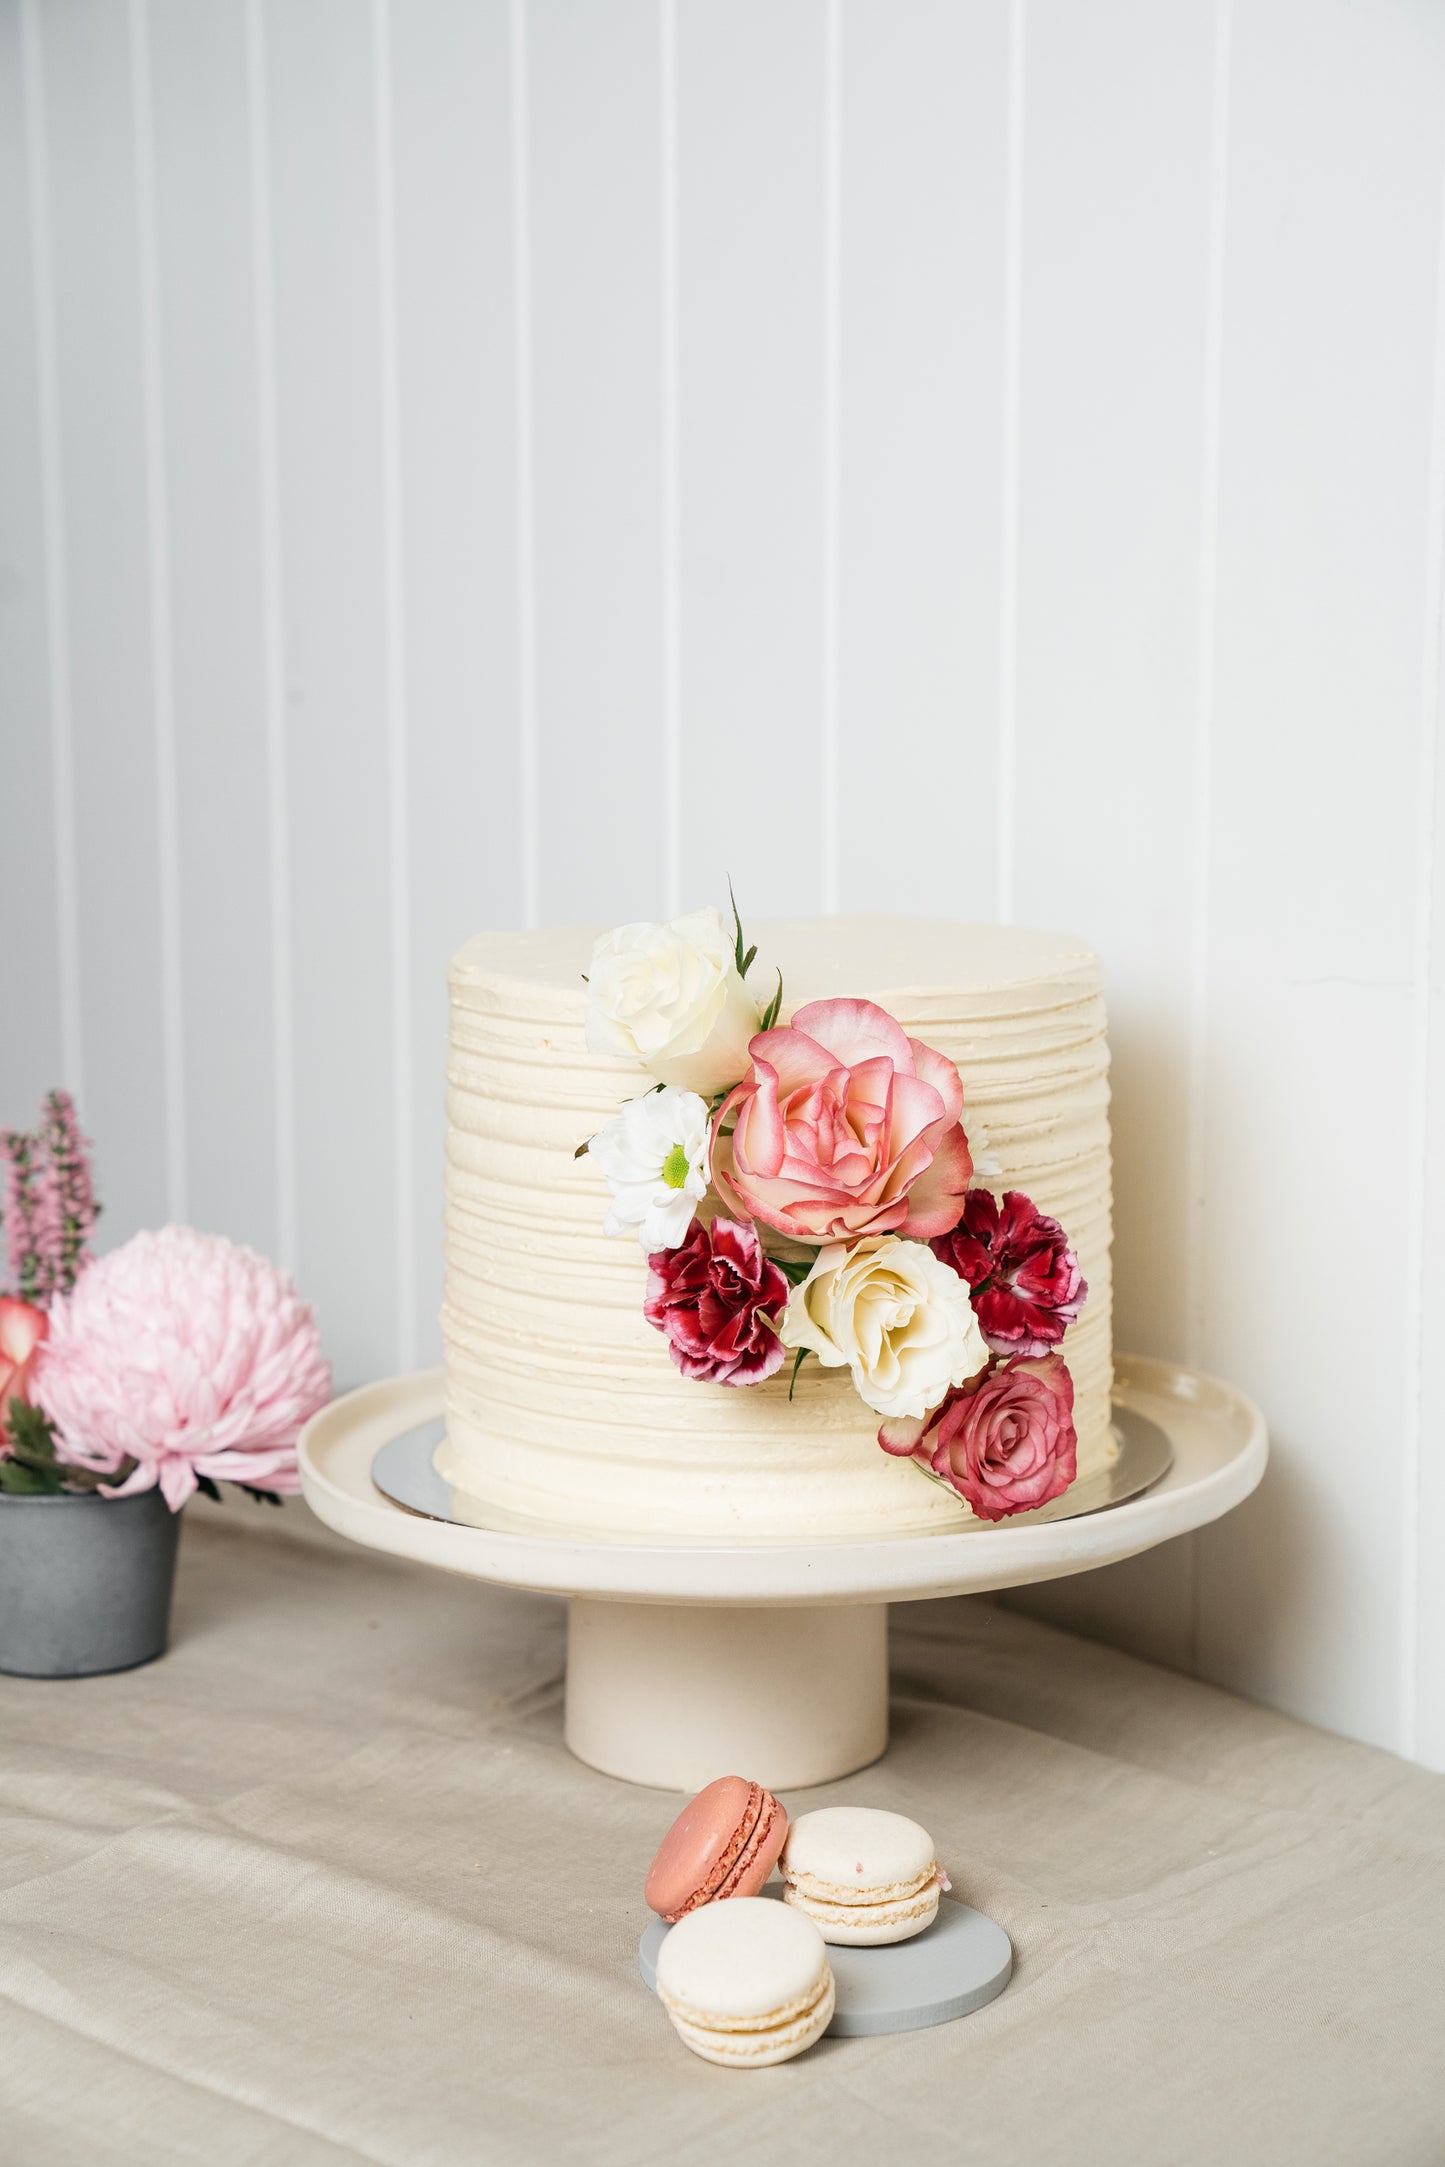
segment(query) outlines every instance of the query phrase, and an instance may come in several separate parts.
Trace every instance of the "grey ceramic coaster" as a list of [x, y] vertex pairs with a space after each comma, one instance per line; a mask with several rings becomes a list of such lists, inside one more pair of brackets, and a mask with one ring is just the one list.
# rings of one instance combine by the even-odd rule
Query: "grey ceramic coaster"
[[[836, 1984], [836, 2011], [828, 2033], [833, 2036], [866, 2036], [923, 2029], [967, 2015], [997, 1997], [1008, 1983], [1012, 1964], [1011, 1942], [1001, 1927], [985, 1915], [945, 1895], [932, 1926], [906, 1942], [870, 1947], [830, 1945], [827, 1953]], [[655, 1918], [640, 1937], [639, 1960], [644, 1985], [655, 1992], [657, 1954], [670, 1928]], [[780, 1897], [782, 1891], [774, 1885], [763, 1893]]]

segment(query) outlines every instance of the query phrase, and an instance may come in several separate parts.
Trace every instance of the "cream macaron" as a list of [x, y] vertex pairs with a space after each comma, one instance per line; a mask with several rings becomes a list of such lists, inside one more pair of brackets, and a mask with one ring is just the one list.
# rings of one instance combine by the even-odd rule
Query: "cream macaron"
[[891, 1811], [838, 1806], [806, 1813], [791, 1823], [779, 1864], [785, 1882], [784, 1903], [815, 1923], [826, 1942], [841, 1945], [883, 1944], [900, 1941], [922, 1932], [936, 1917], [941, 1890], [949, 1885], [939, 1867], [932, 1838], [916, 1821]]
[[672, 1927], [661, 1945], [656, 1962], [656, 1989], [681, 2039], [699, 2056], [721, 2066], [755, 2068], [783, 2062], [810, 2048], [825, 2032], [835, 2010], [834, 1983], [821, 1934], [804, 1916], [771, 1899], [741, 1897], [696, 1908]]

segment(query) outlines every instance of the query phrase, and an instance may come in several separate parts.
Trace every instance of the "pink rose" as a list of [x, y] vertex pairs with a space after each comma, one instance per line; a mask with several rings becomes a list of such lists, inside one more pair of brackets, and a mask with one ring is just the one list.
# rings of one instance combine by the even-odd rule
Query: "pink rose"
[[877, 1441], [887, 1453], [914, 1458], [954, 1488], [980, 1518], [993, 1521], [1043, 1505], [1064, 1493], [1076, 1477], [1076, 1445], [1071, 1374], [1061, 1356], [1050, 1354], [1039, 1360], [1016, 1357], [990, 1367], [951, 1391], [924, 1423], [899, 1420], [884, 1423]]
[[48, 1336], [49, 1320], [42, 1310], [15, 1297], [0, 1296], [0, 1432], [3, 1432], [5, 1410], [11, 1398], [26, 1402], [30, 1397], [30, 1387], [40, 1350]]
[[807, 1244], [824, 1243], [889, 1232], [926, 1240], [953, 1227], [964, 1205], [972, 1162], [960, 1119], [964, 1094], [957, 1069], [942, 1054], [907, 1036], [882, 1008], [859, 999], [832, 999], [804, 1005], [789, 1026], [759, 1033], [750, 1041], [751, 1073], [726, 1099], [714, 1127], [713, 1181], [729, 1207]]
[[644, 1312], [648, 1321], [668, 1338], [673, 1362], [687, 1378], [739, 1386], [754, 1384], [774, 1374], [784, 1360], [784, 1349], [770, 1318], [782, 1313], [790, 1291], [784, 1274], [763, 1253], [754, 1229], [720, 1217], [708, 1225], [695, 1221], [680, 1247], [651, 1254]]
[[969, 1283], [975, 1313], [986, 1342], [996, 1353], [1043, 1357], [1061, 1340], [1066, 1329], [1076, 1321], [1089, 1289], [1062, 1227], [1019, 1192], [1005, 1192], [1001, 1204], [984, 1188], [970, 1190], [959, 1225], [931, 1242], [935, 1254]]

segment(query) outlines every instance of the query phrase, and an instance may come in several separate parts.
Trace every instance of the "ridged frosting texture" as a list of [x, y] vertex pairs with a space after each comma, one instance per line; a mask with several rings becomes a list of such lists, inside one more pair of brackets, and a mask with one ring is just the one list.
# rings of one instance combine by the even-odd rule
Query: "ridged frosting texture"
[[[642, 1312], [647, 1265], [637, 1241], [603, 1236], [607, 1186], [578, 1146], [649, 1082], [638, 1066], [585, 1050], [585, 968], [600, 927], [478, 936], [451, 965], [444, 1304], [448, 1433], [436, 1459], [444, 1478], [491, 1513], [601, 1534], [708, 1542], [862, 1538], [949, 1528], [970, 1516], [959, 1498], [876, 1446], [878, 1418], [860, 1403], [845, 1372], [804, 1363], [790, 1404], [787, 1368], [763, 1384], [733, 1388], [684, 1380]], [[964, 1080], [964, 1127], [982, 1123], [1008, 1186], [1022, 1189], [1067, 1228], [1090, 1287], [1089, 1303], [1062, 1346], [1073, 1376], [1081, 1476], [1111, 1457], [1110, 1176], [1106, 1035], [1100, 964], [1087, 948], [1063, 936], [925, 920], [844, 918], [749, 927], [760, 952], [753, 979], [766, 990], [777, 965], [784, 971], [784, 1020], [807, 1000], [849, 993], [881, 1003], [906, 1030], [954, 1059]]]

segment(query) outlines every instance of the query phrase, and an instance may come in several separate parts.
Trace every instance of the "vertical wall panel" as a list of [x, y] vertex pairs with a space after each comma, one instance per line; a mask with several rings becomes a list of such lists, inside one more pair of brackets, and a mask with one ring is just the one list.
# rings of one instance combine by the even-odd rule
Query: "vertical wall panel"
[[41, 1092], [64, 1079], [62, 1046], [51, 725], [52, 697], [47, 652], [47, 613], [40, 387], [38, 383], [34, 219], [26, 161], [27, 133], [22, 35], [18, 0], [0, 6], [0, 377], [0, 678], [0, 742], [3, 746], [6, 810], [4, 847], [0, 849], [0, 926], [23, 930], [23, 939], [7, 941], [4, 994], [0, 1001], [0, 1127], [31, 1125]]
[[953, 917], [989, 918], [994, 902], [1003, 338], [999, 335], [1004, 279], [1008, 32], [1006, 0], [963, 10], [928, 0], [849, 0], [841, 14], [839, 250], [839, 785], [838, 894], [843, 910], [878, 908], [880, 844], [891, 863], [887, 908]]
[[1272, 1415], [1275, 1455], [1266, 1487], [1248, 1506], [1201, 1538], [1200, 1660], [1211, 1677], [1389, 1745], [1402, 1743], [1402, 1432], [1415, 1388], [1401, 1263], [1410, 1251], [1412, 1024], [1421, 653], [1445, 23], [1438, 11], [1255, 0], [1236, 23], [1226, 276], [1209, 952], [1206, 1360], [1255, 1393]]
[[298, 1271], [304, 1289], [319, 1307], [333, 1363], [342, 1382], [386, 1371], [398, 1350], [394, 1093], [397, 1050], [393, 1006], [386, 625], [373, 57], [370, 14], [339, 0], [270, 8], [265, 14], [285, 612], [298, 1208]]
[[543, 922], [612, 921], [661, 915], [666, 861], [662, 643], [662, 516], [659, 16], [656, 0], [615, 0], [606, 9], [568, 2], [528, 8], [531, 286], [536, 560], [537, 734], [540, 811], [540, 909]]
[[1414, 1554], [1405, 1557], [1403, 1578], [1413, 1600], [1404, 1625], [1410, 1640], [1407, 1683], [1414, 1705], [1406, 1708], [1407, 1747], [1430, 1767], [1445, 1772], [1445, 1574], [1439, 1566], [1445, 1555], [1445, 1330], [1445, 1252], [1437, 1232], [1445, 1223], [1445, 751], [1439, 742], [1445, 709], [1445, 643], [1442, 639], [1442, 562], [1445, 558], [1445, 249], [1442, 245], [1441, 309], [1437, 321], [1436, 497], [1425, 604], [1433, 619], [1427, 648], [1421, 784], [1430, 793], [1424, 830], [1431, 856], [1420, 883], [1422, 982], [1417, 986], [1416, 1097], [1423, 1193], [1420, 1200], [1416, 1335], [1421, 1363], [1409, 1479], [1415, 1493], [1405, 1498], [1404, 1535]]
[[[1109, 989], [1115, 1194], [1115, 1345], [1179, 1358], [1187, 1354], [1188, 1100], [1205, 352], [1207, 348], [1214, 0], [1081, 11], [1062, 0], [1033, 0], [1028, 15], [1022, 192], [1014, 817], [1015, 917], [1083, 933], [1105, 958]], [[1116, 1569], [1028, 1595], [1029, 1607], [1116, 1631], [1187, 1663], [1192, 1625], [1189, 1545], [1176, 1543]]]
[[54, 252], [55, 325], [76, 829], [84, 1079], [83, 1119], [97, 1146], [105, 1247], [164, 1217], [167, 1204], [157, 758], [151, 632], [151, 571], [131, 63], [126, 12], [97, 0], [77, 0], [68, 7], [39, 7]]
[[242, 0], [151, 0], [149, 41], [169, 558], [171, 659], [176, 752], [189, 1218], [275, 1254], [278, 1245], [274, 1064], [275, 996], [267, 931], [270, 885], [257, 394], [245, 21]]
[[679, 473], [683, 894], [690, 906], [715, 897], [730, 869], [744, 915], [814, 914], [821, 907], [823, 847], [823, 452], [824, 0], [689, 0], [677, 17]]
[[476, 930], [519, 923], [522, 901], [518, 767], [513, 360], [508, 23], [504, 0], [461, 9], [448, 0], [409, 0], [393, 14], [398, 342], [406, 632], [413, 1124], [415, 1359], [440, 1360], [441, 1198], [448, 957]]

